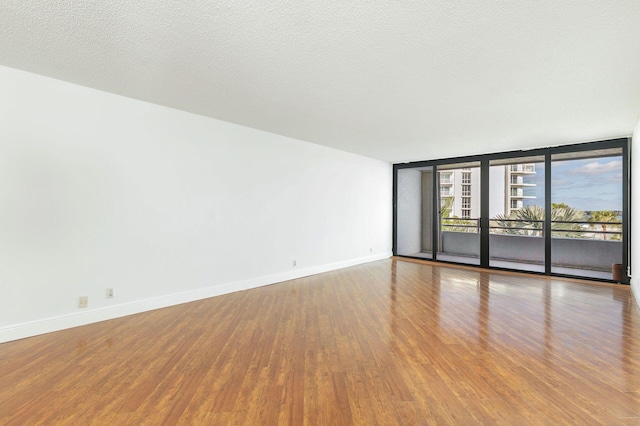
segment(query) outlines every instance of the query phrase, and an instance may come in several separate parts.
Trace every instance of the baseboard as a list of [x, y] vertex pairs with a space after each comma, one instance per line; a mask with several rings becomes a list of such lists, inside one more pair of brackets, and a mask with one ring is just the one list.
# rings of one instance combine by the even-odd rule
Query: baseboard
[[0, 343], [11, 341], [98, 322], [185, 303], [272, 284], [370, 262], [390, 258], [391, 253], [379, 254], [290, 271], [243, 281], [234, 282], [183, 292], [166, 295], [99, 308], [21, 323], [0, 328]]

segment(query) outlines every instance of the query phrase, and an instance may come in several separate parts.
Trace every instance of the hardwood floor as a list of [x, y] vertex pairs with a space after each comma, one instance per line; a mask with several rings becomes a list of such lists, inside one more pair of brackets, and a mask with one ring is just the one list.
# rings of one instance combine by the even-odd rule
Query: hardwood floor
[[627, 286], [585, 284], [574, 281], [385, 260], [287, 282], [0, 345], [0, 425], [71, 424], [75, 425], [244, 424], [392, 425], [453, 424], [640, 424], [640, 314]]

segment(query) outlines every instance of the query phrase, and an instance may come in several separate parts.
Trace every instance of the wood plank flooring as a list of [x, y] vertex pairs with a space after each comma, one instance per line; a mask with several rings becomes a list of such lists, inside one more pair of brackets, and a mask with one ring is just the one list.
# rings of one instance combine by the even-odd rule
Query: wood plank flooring
[[386, 260], [305, 278], [0, 345], [0, 425], [139, 425], [306, 424], [310, 425], [537, 424], [640, 424], [640, 314], [627, 286], [585, 284], [581, 282]]

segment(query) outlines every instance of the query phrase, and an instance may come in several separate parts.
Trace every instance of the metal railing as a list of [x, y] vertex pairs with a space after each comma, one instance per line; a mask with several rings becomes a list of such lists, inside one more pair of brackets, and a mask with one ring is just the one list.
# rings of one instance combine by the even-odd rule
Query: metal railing
[[[565, 235], [565, 237], [572, 238], [580, 238], [587, 239], [591, 238], [582, 234], [593, 234], [592, 239], [595, 239], [595, 235], [602, 235], [604, 240], [609, 235], [618, 236], [620, 240], [622, 236], [622, 222], [608, 222], [586, 221], [552, 221], [552, 237], [556, 234], [560, 233], [575, 234], [576, 236]], [[593, 226], [600, 226], [601, 230], [594, 229]], [[612, 229], [606, 230], [607, 227], [612, 227]], [[554, 224], [560, 224], [560, 226], [554, 226]], [[577, 224], [580, 228], [574, 228]], [[562, 225], [568, 225], [563, 227]]]
[[[622, 222], [572, 221], [551, 221], [551, 227], [552, 237], [578, 238], [585, 239], [598, 239], [597, 236], [601, 235], [604, 240], [608, 239], [607, 236], [612, 236], [612, 239], [621, 239], [622, 235]], [[490, 234], [522, 235], [542, 237], [545, 233], [545, 220], [491, 219], [489, 223]], [[480, 233], [481, 226], [479, 218], [443, 218], [441, 221], [441, 231], [475, 233]], [[601, 229], [595, 229], [597, 225]]]
[[476, 233], [480, 233], [480, 222], [479, 218], [442, 218], [441, 221], [441, 231], [457, 232]]

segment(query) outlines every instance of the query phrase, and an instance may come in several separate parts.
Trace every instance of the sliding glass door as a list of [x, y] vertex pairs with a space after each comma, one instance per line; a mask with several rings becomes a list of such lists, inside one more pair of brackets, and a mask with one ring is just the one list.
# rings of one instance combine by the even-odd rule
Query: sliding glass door
[[394, 165], [394, 253], [403, 256], [513, 270], [600, 279], [627, 283], [629, 202], [628, 189], [628, 138], [607, 141], [514, 152], [481, 155], [448, 160], [438, 160]]
[[489, 210], [489, 266], [544, 273], [545, 269], [545, 156], [530, 156], [494, 160], [490, 161]]
[[551, 272], [585, 277], [620, 280], [618, 276], [623, 262], [623, 180], [623, 163], [622, 148], [583, 151], [553, 154], [551, 168]]
[[433, 177], [433, 167], [416, 167], [398, 170], [396, 177], [397, 196], [396, 200], [397, 224], [396, 228], [397, 242], [396, 250], [398, 255], [408, 256], [428, 259], [432, 259], [433, 232], [433, 208], [434, 204], [433, 190], [434, 186]]
[[476, 265], [480, 265], [480, 213], [481, 189], [480, 162], [450, 164], [438, 167], [438, 216], [439, 224], [438, 231], [437, 258], [441, 260]]

